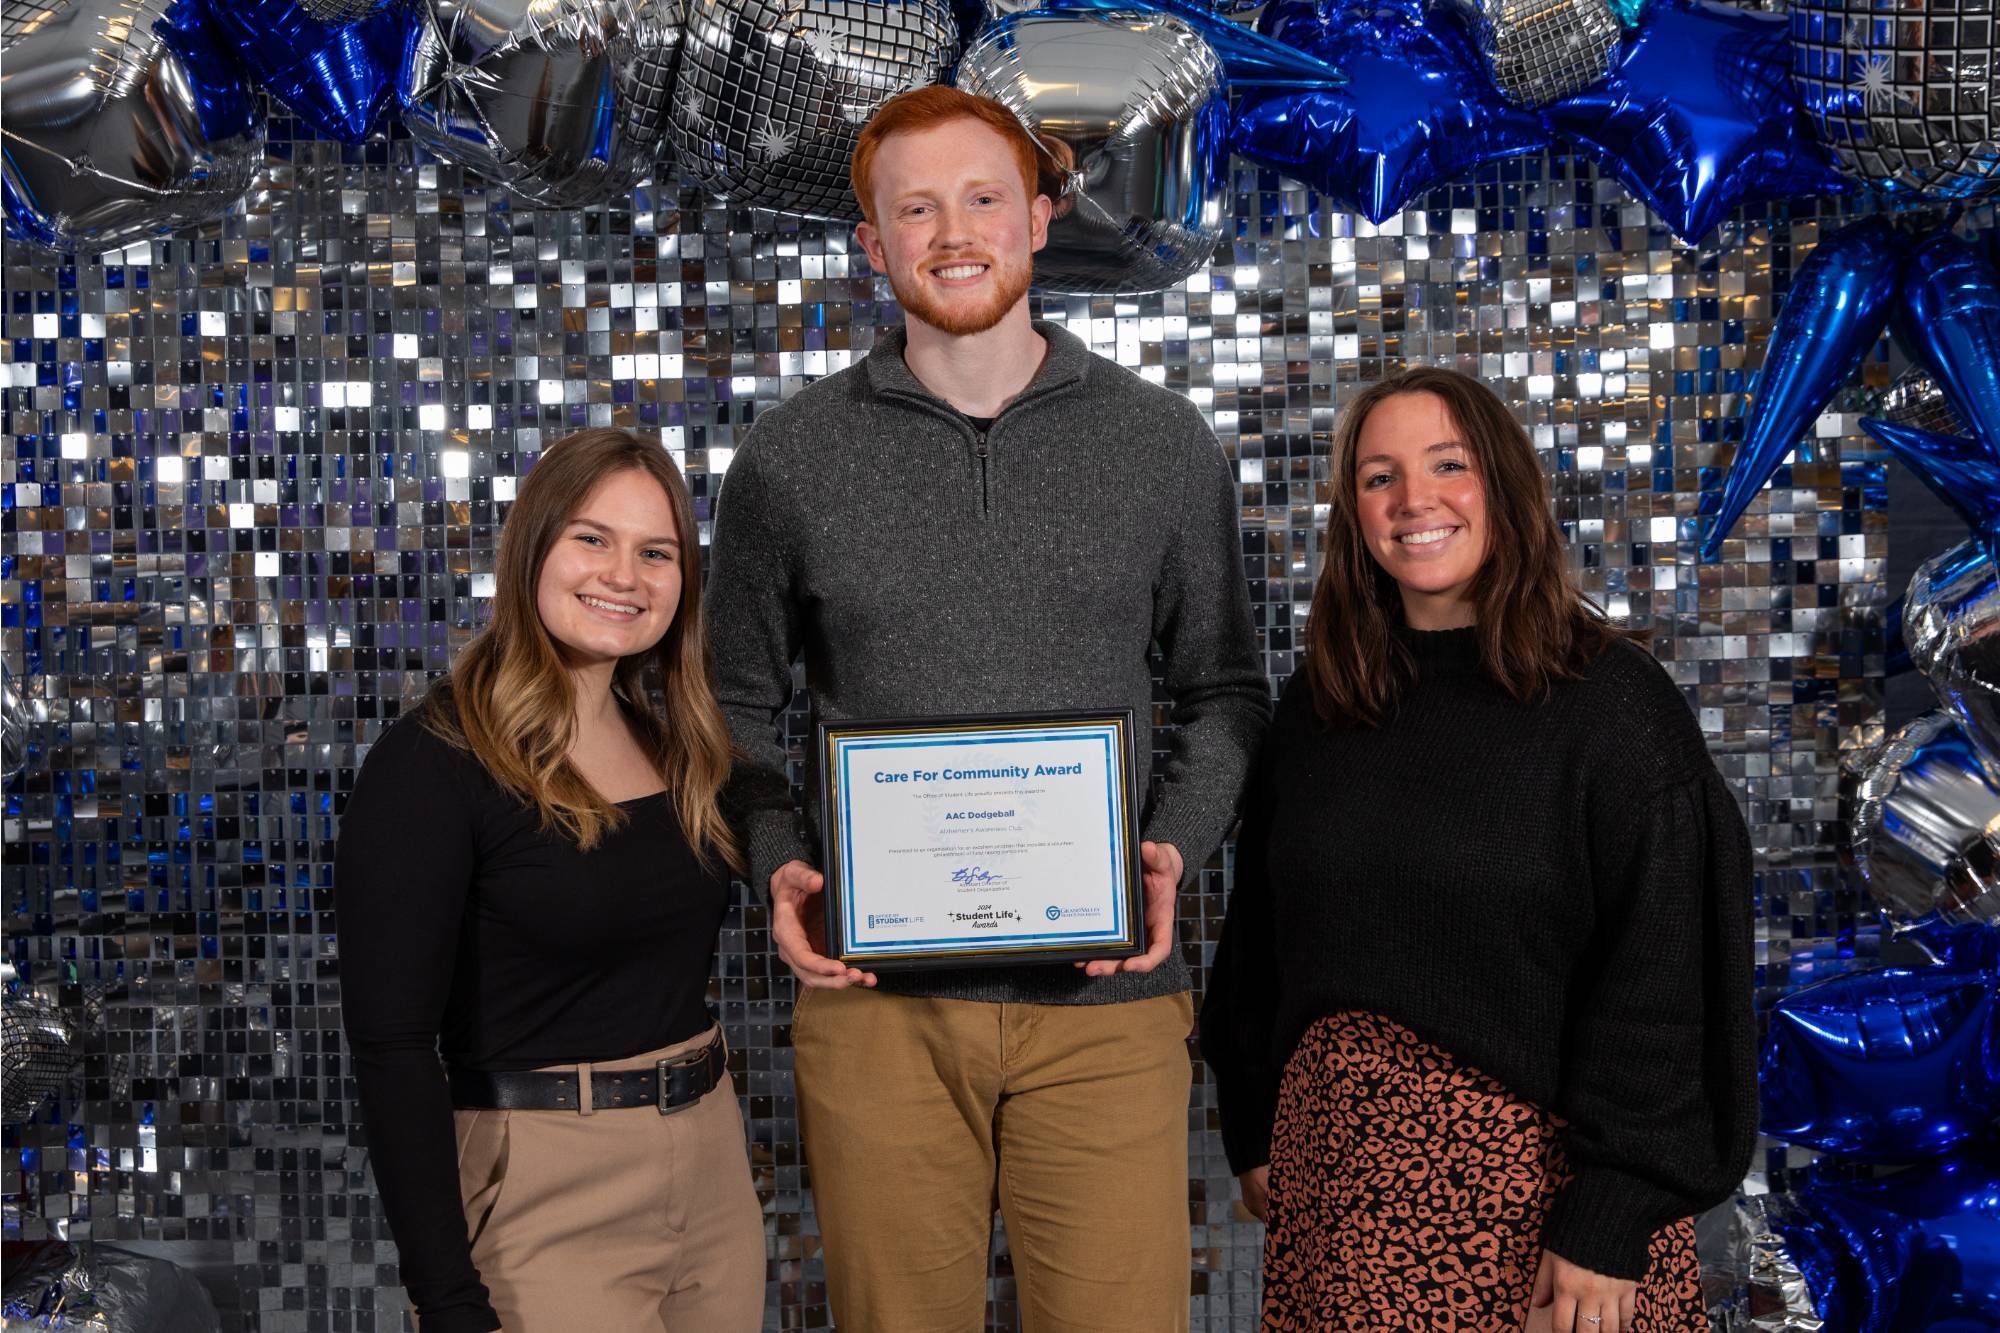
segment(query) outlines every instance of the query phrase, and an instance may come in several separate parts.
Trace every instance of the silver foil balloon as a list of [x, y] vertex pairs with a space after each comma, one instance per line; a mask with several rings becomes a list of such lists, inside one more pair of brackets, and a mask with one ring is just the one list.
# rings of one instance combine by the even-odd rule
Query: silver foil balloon
[[1912, 580], [1905, 602], [1903, 634], [1914, 666], [1925, 675], [1941, 703], [1954, 714], [1976, 750], [1988, 779], [2000, 787], [2000, 587], [1983, 539], [1976, 537], [1960, 542], [1921, 565]]
[[1108, 293], [1158, 290], [1181, 282], [1209, 262], [1224, 231], [1228, 159], [1227, 116], [1219, 62], [1211, 48], [1179, 18], [1138, 13], [1027, 13], [1003, 17], [985, 29], [959, 62], [958, 87], [1002, 102], [1049, 145], [1067, 180], [1044, 250], [1035, 256], [1035, 286], [1047, 292]]
[[1876, 414], [1893, 423], [1947, 436], [1969, 436], [1970, 431], [1942, 388], [1925, 368], [1913, 365], [1904, 371], [1880, 396]]
[[97, 1244], [45, 1240], [23, 1244], [10, 1257], [0, 1292], [6, 1315], [0, 1325], [5, 1331], [59, 1329], [69, 1333], [217, 1333], [221, 1326], [219, 1314], [199, 1279], [189, 1269], [160, 1258]]
[[1768, 1215], [1774, 1199], [1767, 1195], [1744, 1201], [1757, 1226], [1750, 1241], [1749, 1310], [1742, 1327], [1760, 1333], [1820, 1333], [1826, 1327], [1802, 1269]]
[[1476, 42], [1499, 92], [1510, 101], [1522, 106], [1542, 106], [1576, 93], [1601, 79], [1609, 70], [1619, 48], [1622, 27], [1607, 0], [1479, 0]]
[[1710, 1306], [1711, 1327], [1721, 1333], [1820, 1333], [1824, 1327], [1803, 1273], [1769, 1217], [1772, 1195], [1740, 1195], [1694, 1218], [1703, 1290], [1732, 1293], [1724, 1302]]
[[948, 71], [958, 52], [957, 24], [947, 0], [688, 0], [688, 31], [678, 75], [670, 136], [685, 180], [733, 203], [828, 219], [857, 219], [861, 213], [849, 185], [848, 168], [856, 135], [881, 104], [900, 92], [935, 83]]
[[1881, 0], [1791, 0], [1794, 77], [1822, 141], [1846, 170], [1862, 180], [1946, 199], [1970, 199], [2000, 193], [2000, 72], [1995, 63], [2000, 27], [1990, 0], [1922, 0], [1894, 5]]
[[663, 140], [681, 29], [681, 0], [420, 0], [423, 11], [397, 77], [406, 123], [415, 138], [441, 158], [464, 165], [532, 202], [553, 207], [572, 207], [606, 201], [627, 191], [651, 171]]
[[44, 1100], [60, 1090], [82, 1061], [81, 1028], [76, 1018], [33, 990], [22, 988], [0, 998], [0, 1107], [0, 1117], [10, 1124], [26, 1120]]
[[1936, 911], [1952, 922], [2000, 920], [2000, 786], [1987, 776], [1974, 749], [1952, 716], [1934, 711], [1904, 726], [1857, 766], [1843, 773], [1845, 839], [1857, 869], [1875, 900], [1899, 920], [1909, 921]]
[[192, 0], [8, 0], [0, 33], [0, 135], [4, 135], [4, 184], [7, 219], [14, 232], [65, 250], [104, 250], [222, 215], [246, 191], [263, 156], [264, 130], [252, 92], [203, 25], [205, 17]]
[[11, 782], [23, 771], [31, 758], [34, 727], [47, 721], [47, 707], [41, 700], [29, 700], [22, 695], [4, 661], [0, 659], [0, 781]]

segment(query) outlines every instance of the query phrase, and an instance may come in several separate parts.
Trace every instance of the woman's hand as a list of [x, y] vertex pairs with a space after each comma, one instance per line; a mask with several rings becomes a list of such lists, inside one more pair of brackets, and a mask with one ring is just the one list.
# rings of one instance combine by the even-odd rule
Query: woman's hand
[[1630, 1333], [1637, 1282], [1609, 1277], [1581, 1267], [1544, 1248], [1536, 1276], [1528, 1328], [1549, 1328], [1554, 1333]]
[[1269, 1175], [1269, 1165], [1252, 1168], [1238, 1176], [1240, 1190], [1244, 1207], [1258, 1221], [1266, 1221], [1269, 1201], [1268, 1179]]

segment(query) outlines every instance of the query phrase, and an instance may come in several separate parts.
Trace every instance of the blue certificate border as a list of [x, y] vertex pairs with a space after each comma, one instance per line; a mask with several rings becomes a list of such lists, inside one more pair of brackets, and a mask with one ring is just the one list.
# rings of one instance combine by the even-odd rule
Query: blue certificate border
[[[1122, 957], [1141, 952], [1133, 756], [1133, 715], [1130, 709], [1004, 717], [821, 723], [819, 741], [829, 936], [829, 953], [855, 965], [923, 966], [945, 961], [958, 965], [1030, 961]], [[1114, 887], [1112, 922], [1074, 930], [1051, 930], [997, 940], [990, 934], [949, 934], [883, 943], [865, 942], [851, 879], [855, 835], [851, 818], [852, 760], [870, 751], [1053, 741], [1096, 741], [1103, 746], [1108, 839], [1105, 850]]]

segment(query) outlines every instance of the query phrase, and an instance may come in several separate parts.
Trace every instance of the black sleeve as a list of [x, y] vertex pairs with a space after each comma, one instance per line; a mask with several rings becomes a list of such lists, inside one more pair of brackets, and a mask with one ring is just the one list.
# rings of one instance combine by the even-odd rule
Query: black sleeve
[[1543, 1235], [1545, 1247], [1592, 1271], [1631, 1280], [1644, 1276], [1649, 1239], [1658, 1228], [1719, 1203], [1739, 1186], [1753, 1154], [1757, 1123], [1756, 1036], [1752, 997], [1751, 863], [1748, 835], [1731, 791], [1711, 764], [1697, 774], [1646, 795], [1623, 823], [1606, 822], [1593, 835], [1593, 866], [1601, 915], [1566, 1037], [1561, 1090], [1554, 1109], [1568, 1122], [1562, 1136], [1575, 1176], [1553, 1202]]
[[339, 825], [335, 893], [343, 1017], [376, 1182], [422, 1333], [482, 1333], [502, 1327], [471, 1258], [457, 1175], [452, 1109], [437, 1045], [455, 965], [461, 926], [478, 860], [475, 774], [461, 756], [412, 715], [392, 726], [370, 751]]
[[1241, 1173], [1267, 1164], [1282, 1072], [1276, 1054], [1279, 993], [1271, 885], [1265, 867], [1275, 793], [1275, 749], [1291, 718], [1292, 690], [1288, 691], [1253, 769], [1237, 837], [1234, 881], [1198, 1024], [1200, 1050], [1216, 1085], [1224, 1147], [1233, 1173]]

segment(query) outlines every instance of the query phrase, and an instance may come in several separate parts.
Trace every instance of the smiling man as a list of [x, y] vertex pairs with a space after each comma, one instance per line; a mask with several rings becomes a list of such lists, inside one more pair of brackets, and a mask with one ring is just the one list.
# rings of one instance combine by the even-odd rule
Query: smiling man
[[[1232, 471], [1201, 416], [1185, 399], [1097, 356], [1067, 331], [1029, 316], [1032, 255], [1046, 240], [1052, 199], [1038, 187], [1038, 144], [1000, 104], [936, 86], [893, 98], [859, 136], [851, 177], [867, 218], [855, 234], [906, 316], [860, 363], [804, 390], [759, 419], [728, 474], [715, 527], [711, 600], [723, 705], [743, 755], [735, 785], [755, 886], [770, 893], [773, 944], [802, 984], [793, 1026], [799, 1112], [825, 1250], [830, 1304], [841, 1329], [972, 1333], [984, 1327], [986, 1266], [996, 1198], [1004, 1217], [1026, 1330], [1174, 1330], [1188, 1327], [1187, 1143], [1189, 974], [1172, 941], [1178, 889], [1225, 835], [1269, 704], [1241, 570]], [[1147, 952], [1121, 962], [885, 973], [878, 978], [825, 957], [814, 840], [800, 827], [774, 722], [793, 698], [793, 663], [802, 653], [814, 712], [827, 720], [1133, 708], [1143, 808]], [[1167, 761], [1149, 784], [1156, 675], [1172, 707]]]

